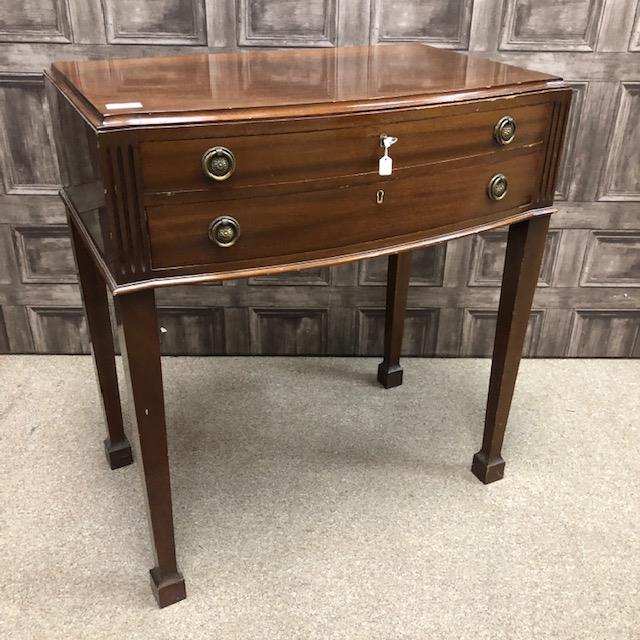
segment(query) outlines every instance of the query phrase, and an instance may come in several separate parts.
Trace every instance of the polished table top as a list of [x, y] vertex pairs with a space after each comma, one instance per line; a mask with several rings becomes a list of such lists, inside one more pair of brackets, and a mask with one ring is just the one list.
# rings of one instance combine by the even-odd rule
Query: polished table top
[[238, 111], [246, 111], [247, 118], [359, 112], [408, 105], [455, 101], [485, 96], [492, 91], [502, 94], [528, 91], [560, 79], [553, 76], [447, 50], [439, 49], [416, 43], [400, 43], [387, 45], [320, 49], [249, 51], [167, 57], [70, 62], [60, 62], [53, 65], [52, 74], [55, 79], [66, 84], [95, 126], [147, 125], [202, 121], [222, 121], [239, 116]]

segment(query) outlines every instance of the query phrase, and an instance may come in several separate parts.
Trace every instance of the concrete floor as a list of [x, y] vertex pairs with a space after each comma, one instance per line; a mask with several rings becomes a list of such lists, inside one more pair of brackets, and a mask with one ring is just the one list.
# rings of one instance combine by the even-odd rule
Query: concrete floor
[[488, 360], [405, 360], [405, 386], [387, 392], [375, 384], [376, 359], [167, 358], [164, 365], [179, 563], [187, 581], [188, 599], [161, 611], [156, 609], [146, 574], [152, 563], [138, 465], [111, 472], [103, 459], [101, 410], [89, 357], [4, 356], [0, 358], [0, 631], [2, 639], [294, 639], [549, 639], [611, 640], [640, 638], [640, 361], [524, 361], [504, 450], [506, 479], [485, 488], [468, 470], [480, 440], [489, 366]]

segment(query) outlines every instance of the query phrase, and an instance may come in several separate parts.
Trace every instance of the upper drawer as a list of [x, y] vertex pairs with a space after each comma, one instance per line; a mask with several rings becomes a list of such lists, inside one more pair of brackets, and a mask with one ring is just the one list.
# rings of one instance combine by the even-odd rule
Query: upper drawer
[[[404, 114], [390, 113], [386, 117], [364, 122], [355, 118], [353, 126], [306, 131], [159, 141], [143, 141], [140, 145], [144, 190], [147, 194], [182, 191], [201, 192], [205, 199], [223, 199], [232, 197], [244, 188], [327, 179], [331, 177], [378, 173], [378, 159], [382, 154], [379, 137], [383, 134], [398, 137], [398, 142], [391, 148], [394, 170], [497, 151], [502, 145], [496, 140], [496, 126], [503, 118], [510, 117], [515, 124], [515, 137], [505, 148], [511, 149], [537, 143], [544, 139], [551, 113], [551, 103], [522, 104], [521, 100], [510, 103], [508, 108], [489, 109], [486, 103], [469, 104], [466, 113], [460, 113], [460, 108], [442, 107], [420, 119], [409, 119]], [[217, 181], [205, 176], [202, 166], [203, 154], [212, 147], [223, 147], [231, 151], [235, 159], [235, 170], [227, 180]]]

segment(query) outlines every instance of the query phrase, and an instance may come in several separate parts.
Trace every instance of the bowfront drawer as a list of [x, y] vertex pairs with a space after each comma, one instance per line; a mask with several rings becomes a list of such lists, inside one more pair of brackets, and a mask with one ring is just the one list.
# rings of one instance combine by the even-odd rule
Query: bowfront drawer
[[542, 162], [542, 147], [538, 146], [503, 155], [461, 160], [405, 170], [392, 181], [373, 180], [343, 187], [259, 197], [250, 197], [211, 202], [149, 206], [147, 210], [153, 269], [212, 264], [216, 270], [231, 270], [258, 260], [262, 264], [280, 264], [296, 259], [342, 255], [346, 252], [434, 235], [433, 230], [488, 217], [498, 219], [510, 211], [518, 211], [530, 206], [537, 192]]
[[376, 175], [381, 154], [380, 138], [383, 134], [399, 138], [390, 150], [395, 170], [426, 165], [452, 159], [491, 153], [501, 149], [523, 148], [543, 141], [551, 115], [551, 104], [547, 101], [524, 103], [529, 97], [500, 102], [500, 108], [490, 102], [479, 102], [461, 109], [458, 104], [420, 112], [389, 113], [370, 117], [351, 117], [338, 128], [335, 121], [315, 123], [319, 130], [289, 131], [248, 135], [251, 127], [237, 125], [231, 130], [242, 134], [225, 136], [178, 140], [144, 141], [140, 144], [144, 190], [146, 194], [170, 193], [177, 198], [181, 192], [199, 192], [207, 199], [236, 198], [246, 189], [274, 185], [290, 185], [294, 191], [300, 184], [343, 176]]

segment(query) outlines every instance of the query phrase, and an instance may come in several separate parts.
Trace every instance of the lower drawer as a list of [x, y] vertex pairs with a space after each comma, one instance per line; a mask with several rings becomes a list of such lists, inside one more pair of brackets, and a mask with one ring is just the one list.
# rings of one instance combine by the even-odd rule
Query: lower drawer
[[[391, 180], [306, 192], [209, 202], [147, 206], [152, 264], [154, 269], [203, 265], [211, 265], [210, 271], [225, 271], [259, 258], [262, 265], [288, 263], [288, 258], [303, 259], [305, 254], [321, 257], [337, 256], [349, 251], [402, 242], [402, 237], [468, 221], [525, 207], [535, 200], [541, 167], [542, 154], [539, 147], [523, 153], [497, 154], [471, 164], [447, 163], [396, 172]], [[488, 186], [494, 176], [502, 173], [508, 180], [508, 189], [502, 199], [494, 200], [489, 197]], [[209, 228], [215, 220], [231, 217], [239, 225], [239, 237], [233, 238], [233, 228], [226, 227], [219, 236]], [[234, 242], [229, 246], [219, 246], [215, 240]]]

